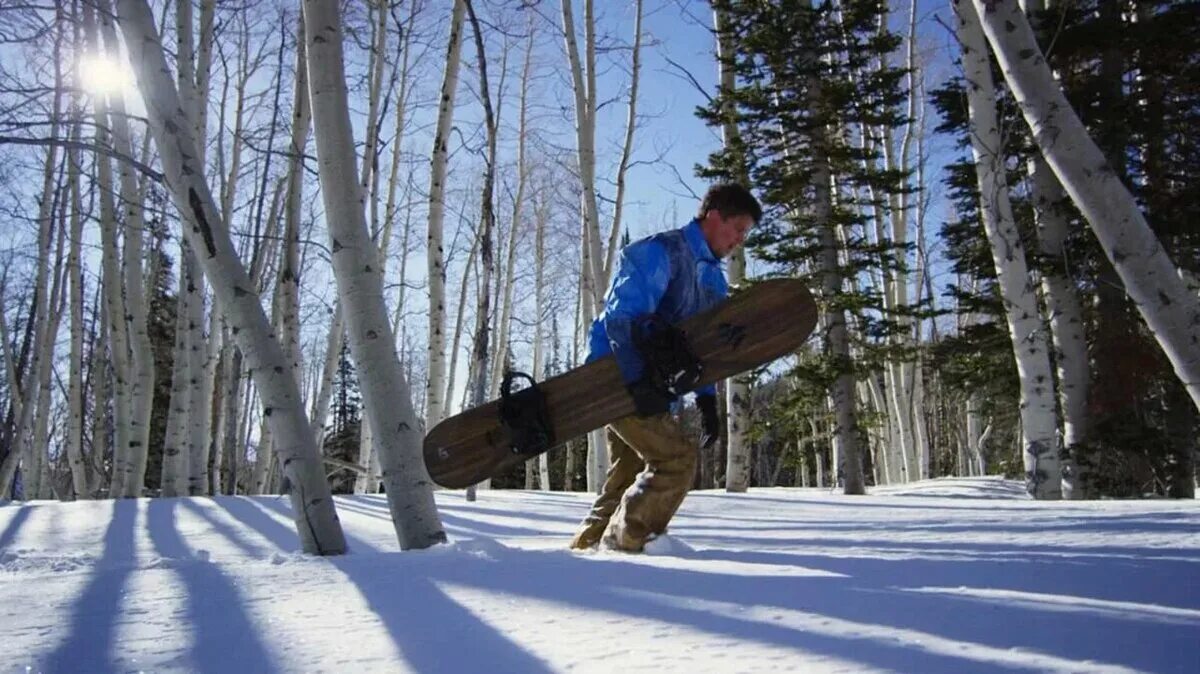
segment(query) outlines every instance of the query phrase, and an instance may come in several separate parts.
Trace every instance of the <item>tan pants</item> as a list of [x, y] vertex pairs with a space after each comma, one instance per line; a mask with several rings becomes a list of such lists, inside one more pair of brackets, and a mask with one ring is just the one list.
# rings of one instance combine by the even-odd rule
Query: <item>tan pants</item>
[[607, 426], [610, 465], [602, 491], [571, 543], [571, 548], [584, 549], [594, 546], [603, 536], [607, 546], [628, 551], [640, 551], [651, 536], [661, 534], [681, 504], [694, 480], [698, 447], [668, 413], [649, 418], [627, 417]]

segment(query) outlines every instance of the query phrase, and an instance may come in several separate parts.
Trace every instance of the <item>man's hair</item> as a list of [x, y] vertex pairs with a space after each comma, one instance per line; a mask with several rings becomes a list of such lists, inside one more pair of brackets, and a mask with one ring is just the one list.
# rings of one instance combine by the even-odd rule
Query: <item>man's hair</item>
[[756, 224], [762, 219], [762, 208], [757, 199], [742, 185], [735, 183], [719, 183], [711, 186], [703, 198], [697, 217], [703, 219], [709, 210], [717, 210], [725, 218], [745, 215], [751, 216]]

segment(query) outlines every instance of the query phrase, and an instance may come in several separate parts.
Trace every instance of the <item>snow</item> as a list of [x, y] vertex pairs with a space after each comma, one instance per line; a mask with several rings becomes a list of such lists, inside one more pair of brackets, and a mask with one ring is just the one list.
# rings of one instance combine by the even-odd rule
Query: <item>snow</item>
[[978, 478], [934, 480], [854, 498], [818, 489], [753, 489], [747, 494], [692, 492], [669, 530], [639, 555], [605, 551], [572, 552], [564, 548], [591, 499], [585, 494], [482, 490], [473, 504], [457, 491], [436, 494], [451, 543], [428, 550], [399, 552], [383, 496], [339, 497], [337, 504], [353, 553], [333, 559], [301, 555], [285, 498], [273, 497], [44, 503], [0, 507], [0, 672], [124, 672], [129, 671], [302, 672], [869, 672], [1200, 672], [1200, 510], [1195, 501], [1034, 502], [1014, 482]]

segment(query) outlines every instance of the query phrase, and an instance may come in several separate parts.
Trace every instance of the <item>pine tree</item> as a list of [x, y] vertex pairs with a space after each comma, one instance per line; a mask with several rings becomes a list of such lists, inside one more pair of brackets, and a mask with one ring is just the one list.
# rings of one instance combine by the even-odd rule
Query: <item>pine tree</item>
[[334, 376], [334, 400], [332, 409], [333, 423], [332, 433], [340, 434], [352, 425], [357, 426], [361, 416], [361, 395], [355, 366], [350, 356], [349, 345], [343, 344], [338, 359], [337, 369]]
[[[870, 241], [867, 230], [872, 215], [890, 209], [888, 197], [906, 190], [904, 176], [880, 166], [880, 150], [867, 140], [874, 129], [900, 126], [903, 70], [888, 65], [884, 57], [898, 47], [900, 38], [880, 26], [885, 7], [879, 3], [849, 3], [844, 7], [795, 1], [769, 4], [723, 0], [713, 2], [714, 9], [727, 16], [737, 88], [724, 88], [711, 107], [699, 113], [713, 126], [723, 125], [731, 115], [741, 138], [713, 157], [703, 175], [736, 178], [744, 164], [751, 183], [762, 194], [766, 215], [748, 243], [755, 256], [775, 265], [780, 272], [811, 279], [813, 287], [821, 287], [822, 333], [829, 336], [824, 356], [794, 374], [807, 379], [803, 385], [829, 391], [838, 453], [836, 469], [848, 492], [862, 491], [862, 471], [859, 452], [863, 430], [857, 418], [854, 379], [862, 374], [861, 355], [880, 346], [895, 323], [886, 312], [878, 289], [857, 287], [856, 278], [894, 262], [893, 248], [887, 240]], [[876, 200], [865, 197], [868, 187], [875, 188]]]

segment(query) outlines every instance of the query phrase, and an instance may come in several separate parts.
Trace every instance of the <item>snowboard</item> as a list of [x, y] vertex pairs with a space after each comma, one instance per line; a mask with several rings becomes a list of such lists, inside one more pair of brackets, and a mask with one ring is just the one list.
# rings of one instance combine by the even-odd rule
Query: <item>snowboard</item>
[[[506, 374], [501, 398], [446, 419], [432, 428], [423, 441], [425, 466], [434, 482], [446, 488], [463, 488], [504, 473], [516, 465], [614, 421], [635, 414], [634, 400], [627, 391], [614, 355], [609, 355], [536, 384], [525, 375]], [[817, 324], [817, 305], [802, 281], [795, 279], [774, 279], [755, 283], [708, 310], [682, 321], [671, 331], [687, 345], [677, 341], [670, 348], [687, 351], [700, 365], [698, 379], [690, 379], [690, 391], [766, 364], [801, 347]], [[519, 376], [527, 378], [530, 384], [515, 393], [511, 388]]]

